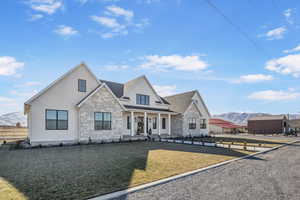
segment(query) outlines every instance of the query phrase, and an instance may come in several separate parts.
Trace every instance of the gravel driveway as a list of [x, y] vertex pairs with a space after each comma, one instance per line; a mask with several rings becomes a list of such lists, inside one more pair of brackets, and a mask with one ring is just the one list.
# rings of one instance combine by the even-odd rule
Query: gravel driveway
[[248, 199], [257, 200], [272, 200], [279, 199], [300, 200], [300, 143], [296, 143], [268, 153], [259, 155], [256, 159], [241, 160], [233, 163], [191, 176], [150, 188], [119, 198], [119, 199], [140, 200], [145, 199], [149, 200], [166, 199], [176, 199], [180, 200], [187, 199], [205, 199], [214, 200], [212, 199], [244, 200]]

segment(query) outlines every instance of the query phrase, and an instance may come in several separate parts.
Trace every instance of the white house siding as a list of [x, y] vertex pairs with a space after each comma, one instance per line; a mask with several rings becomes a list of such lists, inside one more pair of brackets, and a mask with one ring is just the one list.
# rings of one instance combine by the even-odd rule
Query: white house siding
[[138, 105], [139, 106], [154, 107], [168, 109], [168, 105], [164, 104], [159, 104], [155, 102], [160, 100], [149, 85], [144, 77], [143, 76], [128, 82], [124, 84], [124, 96], [129, 97], [130, 99], [126, 101], [122, 101], [123, 104], [130, 105], [137, 105], [136, 103], [136, 94], [148, 95], [150, 98], [149, 105]]
[[[108, 141], [117, 140], [121, 138], [124, 131], [123, 125], [122, 108], [118, 102], [108, 90], [106, 87], [102, 87], [96, 93], [86, 100], [86, 102], [80, 107], [79, 112], [79, 120], [80, 142], [88, 142], [89, 138], [93, 141]], [[112, 121], [111, 130], [94, 130], [94, 112], [111, 112]]]
[[[78, 113], [75, 105], [84, 97], [98, 85], [97, 81], [89, 72], [84, 66], [80, 66], [61, 80], [59, 81], [31, 103], [30, 111], [28, 116], [29, 118], [30, 141], [32, 145], [43, 144], [71, 143], [78, 141]], [[64, 110], [68, 110], [68, 130], [46, 130], [45, 119], [45, 113], [46, 109]], [[78, 79], [83, 79], [87, 81], [87, 92], [78, 92]]]
[[[191, 104], [187, 110], [185, 112], [183, 116], [183, 124], [182, 122], [183, 130], [183, 136], [193, 136], [208, 135], [208, 119], [204, 117], [200, 114], [198, 109], [197, 109], [195, 104]], [[196, 120], [196, 129], [189, 129], [189, 119], [192, 119], [190, 118], [195, 118]], [[205, 129], [200, 129], [200, 119], [202, 119], [205, 118], [206, 120], [207, 128]]]

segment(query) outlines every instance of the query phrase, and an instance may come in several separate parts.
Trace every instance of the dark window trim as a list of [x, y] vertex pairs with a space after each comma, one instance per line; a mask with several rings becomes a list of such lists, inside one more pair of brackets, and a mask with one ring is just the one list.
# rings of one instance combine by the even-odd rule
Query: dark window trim
[[[150, 105], [150, 96], [148, 95], [140, 94], [136, 94], [136, 104], [143, 105]], [[144, 104], [142, 101], [142, 97], [144, 97]]]
[[[86, 85], [87, 81], [83, 79], [78, 79], [78, 91], [81, 92], [86, 92], [86, 91], [87, 83]], [[84, 91], [79, 90], [81, 89], [80, 84], [81, 80], [82, 81], [86, 82], [85, 83]]]
[[206, 129], [207, 128], [207, 124], [206, 121], [208, 120], [204, 119], [200, 119], [200, 129]]
[[[46, 109], [45, 112], [45, 130], [55, 130], [53, 131], [58, 130], [68, 130], [68, 125], [69, 119], [68, 114], [68, 110], [62, 110], [50, 109]], [[47, 111], [56, 111], [56, 129], [48, 129], [47, 126]], [[58, 129], [58, 111], [63, 111], [67, 112], [67, 120], [64, 121], [67, 121], [67, 125], [66, 129]]]
[[[94, 112], [94, 129], [96, 131], [108, 130], [112, 130], [112, 116], [111, 112]], [[102, 119], [101, 122], [102, 120], [102, 127], [100, 129], [96, 129], [96, 123], [95, 123], [96, 121], [100, 121], [100, 120], [96, 120], [96, 113], [101, 113], [103, 121]], [[103, 126], [103, 122], [110, 122], [110, 127], [108, 129], [104, 129]], [[108, 121], [104, 120], [104, 113], [109, 113], [110, 115], [110, 121]]]
[[189, 129], [196, 129], [197, 125], [196, 126], [197, 122], [196, 124], [196, 118], [189, 118]]
[[157, 117], [154, 117], [153, 120], [153, 129], [156, 130], [157, 128]]
[[131, 116], [127, 116], [127, 129], [130, 130], [131, 128]]
[[162, 129], [166, 129], [166, 118], [162, 118]]

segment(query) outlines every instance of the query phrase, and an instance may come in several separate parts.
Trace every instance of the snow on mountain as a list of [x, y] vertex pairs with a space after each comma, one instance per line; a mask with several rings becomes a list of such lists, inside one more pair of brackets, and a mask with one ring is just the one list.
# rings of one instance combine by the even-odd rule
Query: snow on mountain
[[[247, 125], [247, 122], [249, 118], [266, 115], [270, 115], [272, 114], [264, 113], [245, 113], [229, 112], [230, 113], [226, 113], [212, 116], [215, 118], [218, 118], [233, 122], [234, 123], [242, 125]], [[292, 119], [300, 118], [300, 115], [298, 114], [291, 114], [290, 113], [289, 118]]]
[[14, 113], [9, 113], [1, 115], [0, 116], [0, 126], [15, 126], [19, 121], [21, 124], [21, 126], [27, 126], [27, 117], [21, 112], [12, 112]]

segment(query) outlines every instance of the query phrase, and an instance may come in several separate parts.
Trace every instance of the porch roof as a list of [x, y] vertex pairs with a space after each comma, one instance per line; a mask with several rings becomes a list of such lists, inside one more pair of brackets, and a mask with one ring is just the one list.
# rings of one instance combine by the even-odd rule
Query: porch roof
[[128, 105], [124, 105], [125, 108], [129, 110], [144, 110], [155, 111], [166, 112], [176, 114], [176, 112], [169, 110], [171, 109], [156, 108], [151, 107], [139, 106]]

